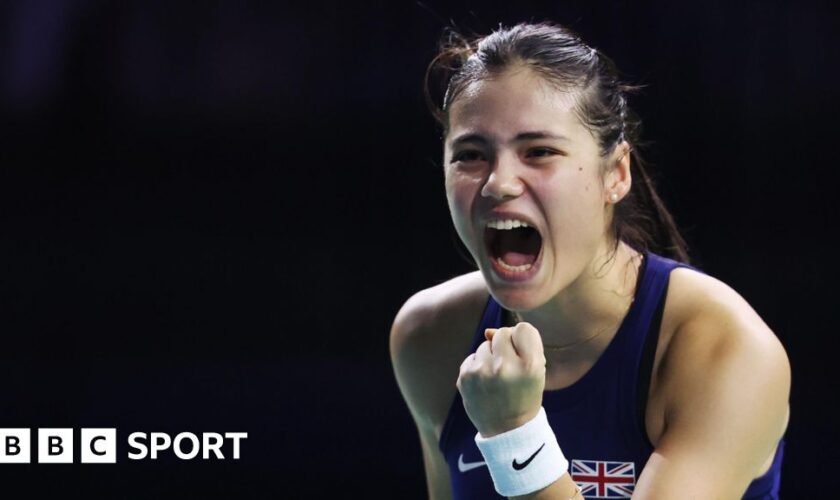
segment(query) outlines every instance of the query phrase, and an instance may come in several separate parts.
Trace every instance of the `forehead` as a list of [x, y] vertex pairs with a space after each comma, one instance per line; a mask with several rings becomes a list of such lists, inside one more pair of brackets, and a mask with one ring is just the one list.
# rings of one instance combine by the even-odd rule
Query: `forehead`
[[584, 141], [592, 138], [588, 131], [580, 122], [575, 112], [579, 92], [559, 89], [531, 70], [522, 68], [470, 83], [452, 104], [449, 114], [449, 129], [447, 143], [454, 137], [467, 133], [479, 133], [496, 137], [501, 140], [529, 130], [544, 130], [578, 141]]

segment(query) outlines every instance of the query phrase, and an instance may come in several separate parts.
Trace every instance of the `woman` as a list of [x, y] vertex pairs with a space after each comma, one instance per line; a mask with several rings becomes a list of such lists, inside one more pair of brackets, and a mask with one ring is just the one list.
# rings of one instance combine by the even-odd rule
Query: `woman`
[[725, 284], [688, 265], [685, 245], [635, 152], [637, 127], [613, 63], [564, 27], [543, 23], [503, 28], [475, 42], [446, 45], [430, 67], [430, 75], [443, 73], [446, 91], [437, 114], [444, 128], [444, 172], [447, 197], [455, 229], [480, 269], [415, 294], [399, 311], [391, 331], [391, 353], [397, 379], [419, 431], [430, 498], [551, 498], [777, 498], [790, 386], [790, 367], [781, 343], [745, 300]]

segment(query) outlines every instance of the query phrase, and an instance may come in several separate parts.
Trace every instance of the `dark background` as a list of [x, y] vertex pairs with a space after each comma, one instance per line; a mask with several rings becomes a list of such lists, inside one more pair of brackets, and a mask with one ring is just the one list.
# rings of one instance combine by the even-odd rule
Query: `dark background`
[[[388, 354], [388, 331], [396, 310], [413, 292], [472, 269], [460, 256], [444, 198], [439, 131], [424, 107], [420, 82], [443, 28], [451, 22], [483, 34], [502, 23], [550, 19], [567, 24], [615, 60], [632, 81], [648, 87], [630, 102], [642, 117], [661, 194], [684, 230], [696, 265], [732, 286], [750, 302], [786, 346], [793, 368], [792, 413], [781, 488], [785, 498], [818, 497], [839, 462], [837, 415], [838, 377], [834, 374], [836, 270], [834, 235], [837, 197], [838, 19], [825, 3], [709, 2], [451, 2], [129, 2], [20, 0], [0, 2], [0, 271], [0, 427], [117, 427], [118, 465], [0, 465], [3, 490], [68, 496], [86, 490], [88, 498], [283, 497], [293, 498], [360, 497], [383, 491], [388, 498], [424, 498], [425, 487], [418, 439], [393, 377]], [[239, 462], [126, 461], [125, 437], [132, 431], [247, 431]]]

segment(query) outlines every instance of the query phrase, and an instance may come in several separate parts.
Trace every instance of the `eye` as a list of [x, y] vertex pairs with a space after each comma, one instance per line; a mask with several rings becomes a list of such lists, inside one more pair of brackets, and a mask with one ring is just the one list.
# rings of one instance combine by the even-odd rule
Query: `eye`
[[456, 153], [452, 155], [451, 163], [460, 162], [465, 162], [480, 161], [484, 160], [484, 156], [482, 152], [478, 150], [463, 150]]
[[532, 158], [549, 157], [554, 155], [561, 154], [557, 151], [549, 148], [543, 147], [537, 147], [529, 149], [526, 153], [526, 156]]

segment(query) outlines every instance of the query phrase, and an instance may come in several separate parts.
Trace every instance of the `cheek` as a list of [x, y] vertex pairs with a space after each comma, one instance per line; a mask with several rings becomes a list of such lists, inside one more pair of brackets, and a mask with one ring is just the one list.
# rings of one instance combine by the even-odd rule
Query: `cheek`
[[447, 200], [451, 218], [455, 229], [460, 239], [476, 259], [475, 247], [478, 243], [478, 236], [474, 234], [472, 222], [473, 210], [476, 201], [480, 194], [482, 183], [478, 176], [455, 172], [447, 172], [445, 182]]
[[469, 193], [469, 185], [462, 182], [459, 182], [450, 175], [446, 175], [445, 188], [449, 212], [456, 231], [463, 241], [465, 236], [464, 232], [469, 218], [469, 210], [471, 197]]
[[445, 172], [445, 190], [450, 209], [454, 216], [456, 211], [462, 214], [466, 213], [480, 192], [481, 186], [481, 178], [476, 175], [471, 175], [453, 170]]
[[601, 225], [604, 218], [604, 209], [601, 203], [599, 185], [597, 181], [575, 169], [574, 173], [578, 175], [561, 179], [552, 179], [552, 183], [544, 182], [540, 185], [539, 198], [544, 201], [546, 213], [549, 214], [551, 230], [557, 235], [578, 235], [587, 239], [585, 235], [599, 234]]

